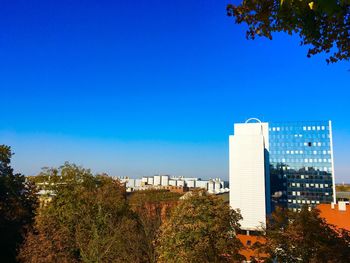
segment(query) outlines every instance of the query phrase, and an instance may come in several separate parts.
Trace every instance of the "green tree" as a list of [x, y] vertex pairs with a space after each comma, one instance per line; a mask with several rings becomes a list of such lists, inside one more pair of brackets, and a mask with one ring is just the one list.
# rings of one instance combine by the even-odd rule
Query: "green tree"
[[32, 183], [26, 181], [26, 178], [22, 175], [14, 172], [10, 164], [12, 154], [10, 146], [0, 145], [0, 253], [2, 262], [16, 262], [17, 247], [23, 242], [23, 235], [33, 222], [37, 205], [37, 201], [35, 189]]
[[319, 211], [316, 209], [309, 211], [308, 207], [304, 207], [300, 212], [294, 212], [279, 208], [273, 213], [268, 223], [266, 231], [266, 244], [260, 244], [260, 249], [270, 255], [267, 262], [272, 261], [277, 258], [278, 262], [293, 263], [298, 262], [307, 263], [313, 263], [350, 262], [350, 245], [349, 232], [343, 229], [338, 230], [333, 226], [326, 223], [324, 219], [319, 216]]
[[48, 205], [42, 208], [36, 219], [35, 229], [27, 236], [26, 241], [20, 252], [19, 258], [24, 262], [145, 262], [145, 254], [142, 248], [143, 237], [142, 232], [142, 227], [135, 213], [130, 210], [126, 198], [125, 187], [118, 181], [106, 176], [93, 176], [91, 171], [72, 164], [67, 163], [58, 169], [47, 169], [40, 175], [45, 177], [47, 182], [56, 182], [43, 185], [49, 185], [54, 197]]
[[230, 3], [227, 7], [227, 14], [234, 17], [236, 23], [239, 24], [244, 22], [249, 26], [245, 36], [249, 39], [253, 39], [257, 36], [263, 36], [272, 39], [272, 33], [282, 31], [291, 34], [295, 33], [299, 35], [301, 39], [301, 45], [310, 45], [307, 55], [309, 57], [312, 55], [324, 52], [330, 53], [327, 59], [327, 63], [342, 60], [349, 60], [350, 56], [350, 4], [349, 0], [244, 0], [238, 7]]
[[167, 219], [170, 214], [171, 209], [173, 209], [177, 204], [182, 194], [172, 192], [165, 190], [153, 190], [137, 191], [132, 193], [129, 199], [129, 203], [133, 211], [135, 211], [139, 217], [141, 223], [145, 238], [144, 245], [147, 256], [147, 262], [156, 262], [155, 243], [157, 234], [162, 223]]
[[182, 200], [173, 210], [168, 220], [164, 222], [161, 227], [157, 245], [157, 250], [159, 257], [159, 262], [231, 262], [236, 259], [242, 259], [238, 252], [242, 245], [235, 234], [239, 229], [239, 224], [238, 222], [241, 218], [240, 214], [236, 211], [230, 209], [228, 204], [224, 203], [222, 199], [214, 195], [210, 195], [204, 191], [194, 191], [191, 195]]

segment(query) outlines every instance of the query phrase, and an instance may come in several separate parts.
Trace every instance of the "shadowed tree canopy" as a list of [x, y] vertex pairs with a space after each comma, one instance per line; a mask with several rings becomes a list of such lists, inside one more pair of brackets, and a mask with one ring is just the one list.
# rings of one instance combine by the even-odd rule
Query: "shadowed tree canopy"
[[236, 24], [245, 23], [249, 26], [245, 36], [249, 39], [255, 39], [256, 36], [263, 36], [272, 39], [272, 33], [282, 31], [291, 34], [298, 34], [301, 39], [301, 45], [306, 45], [310, 46], [307, 55], [308, 57], [323, 52], [328, 53], [327, 63], [331, 63], [343, 60], [349, 60], [350, 56], [350, 0], [245, 0], [238, 6], [231, 4], [227, 5], [227, 15], [234, 17]]
[[179, 263], [196, 262], [237, 262], [233, 260], [242, 260], [242, 256], [238, 253], [242, 245], [235, 234], [239, 228], [238, 222], [241, 218], [240, 214], [234, 210], [231, 210], [228, 205], [220, 198], [214, 195], [210, 195], [203, 190], [193, 192], [180, 202], [172, 211], [169, 219], [164, 222], [161, 227], [158, 242], [157, 241], [158, 262], [175, 262]]
[[33, 223], [37, 204], [36, 192], [34, 186], [31, 182], [27, 182], [24, 176], [20, 174], [15, 174], [10, 164], [12, 154], [10, 146], [0, 145], [0, 262], [16, 262], [17, 247], [22, 243], [23, 237], [28, 227]]
[[155, 241], [158, 232], [161, 225], [169, 216], [171, 210], [176, 206], [179, 201], [181, 194], [172, 192], [165, 190], [145, 190], [141, 191], [137, 191], [132, 193], [129, 199], [129, 203], [132, 210], [136, 212], [139, 218], [142, 225], [143, 230], [145, 237], [144, 243], [146, 254], [147, 254], [148, 262], [152, 263], [157, 261], [155, 250]]
[[350, 262], [350, 232], [342, 229], [336, 229], [334, 226], [327, 224], [325, 220], [319, 216], [319, 212], [316, 208], [310, 211], [305, 207], [299, 212], [293, 212], [286, 209], [277, 208], [269, 220], [266, 231], [266, 243], [261, 244], [261, 251], [269, 255], [265, 262], [272, 262], [276, 258], [278, 262], [291, 263], [299, 262], [312, 263], [322, 263], [345, 262]]

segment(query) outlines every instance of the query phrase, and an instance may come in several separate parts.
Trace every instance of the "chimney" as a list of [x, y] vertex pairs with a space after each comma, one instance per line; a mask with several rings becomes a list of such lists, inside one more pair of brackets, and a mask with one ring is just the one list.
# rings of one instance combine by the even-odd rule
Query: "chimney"
[[334, 209], [335, 207], [335, 205], [333, 201], [331, 204], [331, 209]]
[[338, 204], [338, 210], [341, 211], [346, 211], [346, 202], [343, 201], [339, 201]]

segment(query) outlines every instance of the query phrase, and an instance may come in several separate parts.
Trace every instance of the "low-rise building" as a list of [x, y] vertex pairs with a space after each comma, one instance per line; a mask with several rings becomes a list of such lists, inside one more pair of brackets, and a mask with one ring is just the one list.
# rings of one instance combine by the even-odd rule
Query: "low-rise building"
[[202, 180], [201, 178], [183, 177], [178, 177], [166, 175], [156, 175], [154, 176], [145, 176], [140, 179], [134, 179], [127, 177], [120, 177], [118, 178], [121, 182], [125, 184], [127, 191], [130, 192], [137, 190], [154, 189], [168, 189], [169, 186], [172, 189], [184, 189], [180, 191], [186, 191], [186, 189], [201, 188], [205, 189], [210, 193], [217, 194], [229, 192], [228, 183], [218, 178], [206, 180]]

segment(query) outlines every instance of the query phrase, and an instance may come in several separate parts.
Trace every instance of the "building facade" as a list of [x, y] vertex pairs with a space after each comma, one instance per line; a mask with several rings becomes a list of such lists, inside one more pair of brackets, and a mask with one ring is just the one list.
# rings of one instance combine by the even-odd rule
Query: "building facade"
[[270, 153], [270, 169], [272, 198], [273, 206], [280, 205], [290, 208], [294, 210], [299, 210], [304, 204], [313, 207], [319, 204], [335, 202], [334, 164], [333, 159], [332, 130], [331, 121], [321, 121], [313, 122], [296, 122], [270, 123], [269, 127]]
[[251, 123], [249, 119], [246, 123], [238, 124], [234, 124], [234, 135], [229, 136], [229, 168], [230, 190], [230, 206], [234, 209], [239, 209], [243, 218], [240, 223], [243, 230], [255, 230], [266, 225], [266, 214], [270, 212], [269, 167], [269, 159], [268, 155], [269, 147], [269, 140], [268, 123], [261, 123], [260, 121]]
[[[245, 123], [234, 124], [234, 135], [229, 137], [230, 207], [235, 209], [239, 208], [243, 217], [241, 224], [244, 230], [255, 230], [259, 224], [264, 226], [266, 222], [266, 215], [278, 205], [297, 211], [304, 205], [314, 207], [320, 204], [335, 202], [335, 186], [331, 121], [263, 123], [257, 119], [250, 119]], [[250, 120], [256, 120], [254, 124]]]

